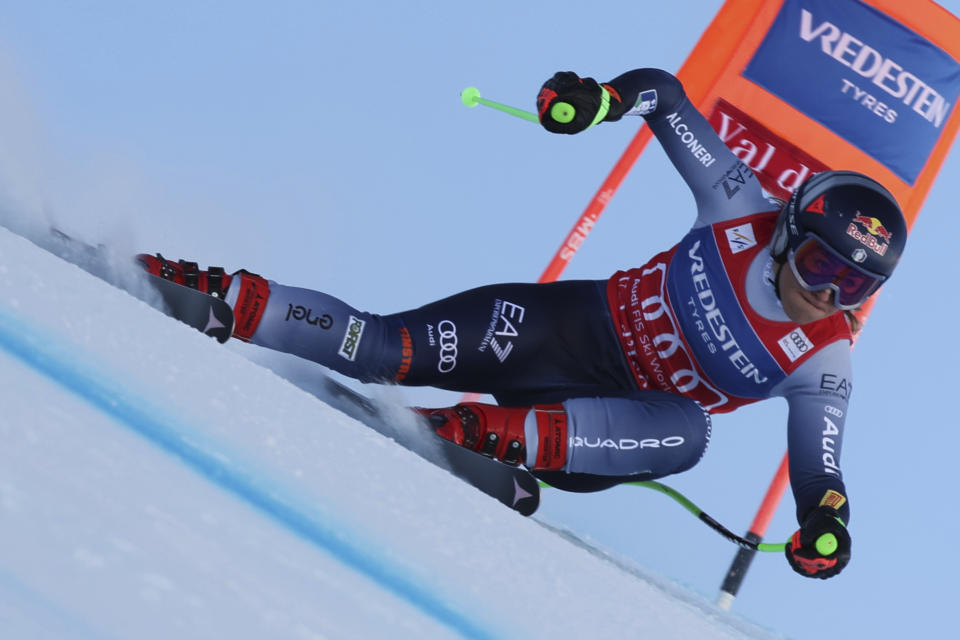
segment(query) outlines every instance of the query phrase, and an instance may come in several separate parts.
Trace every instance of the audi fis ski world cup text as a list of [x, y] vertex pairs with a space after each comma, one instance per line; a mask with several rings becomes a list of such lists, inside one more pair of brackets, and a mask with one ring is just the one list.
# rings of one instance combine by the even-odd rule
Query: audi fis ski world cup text
[[[691, 395], [708, 409], [723, 406], [728, 402], [728, 397], [712, 385], [699, 374], [681, 338], [676, 318], [667, 300], [665, 291], [667, 268], [664, 262], [658, 262], [642, 270], [640, 278], [621, 277], [621, 286], [630, 281], [630, 300], [629, 319], [633, 326], [620, 326], [626, 336], [636, 335], [641, 343], [637, 344], [631, 337], [626, 346], [628, 359], [642, 388], [647, 388], [652, 381], [656, 388]], [[641, 298], [640, 290], [657, 293]], [[641, 357], [647, 367], [639, 365]], [[651, 381], [644, 371], [650, 371]]]

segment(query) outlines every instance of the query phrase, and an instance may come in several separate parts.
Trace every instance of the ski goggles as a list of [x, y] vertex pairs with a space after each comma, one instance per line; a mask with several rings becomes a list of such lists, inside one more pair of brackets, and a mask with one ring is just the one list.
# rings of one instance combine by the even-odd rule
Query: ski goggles
[[788, 262], [793, 273], [803, 288], [809, 291], [817, 291], [829, 288], [834, 290], [834, 305], [841, 310], [850, 310], [861, 306], [867, 299], [885, 280], [884, 276], [863, 269], [820, 241], [815, 235], [808, 234], [807, 238], [788, 253]]

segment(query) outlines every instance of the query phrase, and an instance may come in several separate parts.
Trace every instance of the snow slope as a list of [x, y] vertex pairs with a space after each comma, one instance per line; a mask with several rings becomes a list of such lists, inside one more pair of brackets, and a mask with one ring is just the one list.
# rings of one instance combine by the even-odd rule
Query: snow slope
[[[4, 638], [296, 638], [595, 637], [710, 638], [768, 637], [763, 630], [718, 610], [697, 596], [581, 547], [531, 519], [521, 517], [406, 450], [335, 411], [276, 374], [159, 313], [138, 300], [0, 227], [0, 588], [0, 635]], [[399, 389], [377, 392], [401, 403]]]

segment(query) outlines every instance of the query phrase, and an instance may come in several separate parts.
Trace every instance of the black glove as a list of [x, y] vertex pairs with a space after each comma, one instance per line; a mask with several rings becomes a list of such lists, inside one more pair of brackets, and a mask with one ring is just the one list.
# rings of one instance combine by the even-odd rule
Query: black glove
[[556, 133], [574, 134], [583, 131], [591, 126], [601, 111], [606, 115], [609, 104], [609, 95], [593, 78], [581, 78], [572, 72], [559, 72], [543, 84], [537, 99], [538, 114], [541, 124], [549, 131]]
[[788, 562], [795, 571], [803, 576], [824, 579], [837, 575], [849, 563], [851, 552], [851, 538], [845, 526], [838, 516], [836, 510], [830, 507], [820, 506], [810, 513], [788, 542], [785, 551]]

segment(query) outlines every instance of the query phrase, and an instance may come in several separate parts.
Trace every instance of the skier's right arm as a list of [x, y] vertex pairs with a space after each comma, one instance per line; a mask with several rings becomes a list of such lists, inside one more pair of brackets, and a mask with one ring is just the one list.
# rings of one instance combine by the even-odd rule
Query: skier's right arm
[[680, 81], [668, 72], [652, 68], [641, 68], [627, 72], [602, 85], [590, 78], [581, 78], [572, 72], [559, 72], [543, 84], [537, 99], [538, 113], [541, 124], [550, 132], [572, 134], [581, 132], [600, 122], [616, 121], [625, 115], [638, 115], [644, 118], [694, 195], [698, 210], [698, 227], [774, 208], [765, 198], [758, 182], [750, 169], [729, 149], [688, 99]]

